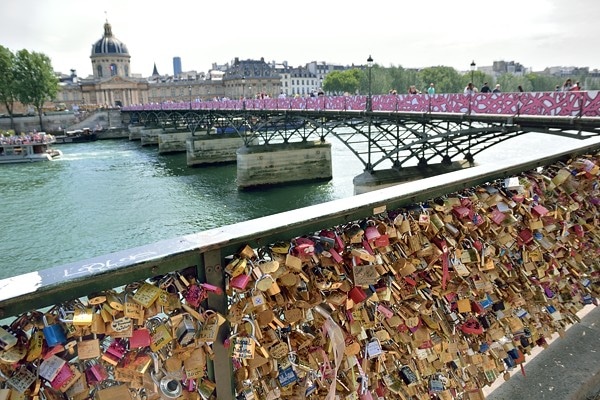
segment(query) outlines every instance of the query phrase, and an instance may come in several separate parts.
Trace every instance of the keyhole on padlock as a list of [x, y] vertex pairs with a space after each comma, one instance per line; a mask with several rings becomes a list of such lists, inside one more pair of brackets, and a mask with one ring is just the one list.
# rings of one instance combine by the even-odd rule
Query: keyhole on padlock
[[171, 377], [165, 377], [161, 379], [159, 387], [162, 393], [165, 397], [175, 399], [179, 397], [182, 393], [182, 386], [180, 382], [176, 380]]

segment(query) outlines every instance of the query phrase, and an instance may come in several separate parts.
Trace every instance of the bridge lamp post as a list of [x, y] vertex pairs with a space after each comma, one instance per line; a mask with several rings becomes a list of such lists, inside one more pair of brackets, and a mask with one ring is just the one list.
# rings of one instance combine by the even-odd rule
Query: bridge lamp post
[[370, 54], [367, 60], [368, 76], [368, 90], [367, 107], [367, 111], [372, 111], [372, 74], [373, 60]]
[[245, 109], [245, 84], [246, 80], [245, 77], [242, 77], [242, 93], [243, 105], [243, 109]]
[[191, 111], [192, 107], [192, 86], [190, 85], [188, 86], [189, 92], [189, 108]]
[[[373, 60], [370, 54], [367, 60], [368, 76], [368, 88], [367, 107], [367, 111], [370, 112], [372, 111], [372, 72]], [[368, 158], [366, 168], [365, 168], [367, 172], [371, 173], [373, 168], [371, 162], [371, 116], [368, 119]]]
[[470, 65], [471, 75], [471, 83], [475, 84], [474, 83], [473, 81], [474, 77], [474, 72], [476, 68], [476, 64], [474, 59]]

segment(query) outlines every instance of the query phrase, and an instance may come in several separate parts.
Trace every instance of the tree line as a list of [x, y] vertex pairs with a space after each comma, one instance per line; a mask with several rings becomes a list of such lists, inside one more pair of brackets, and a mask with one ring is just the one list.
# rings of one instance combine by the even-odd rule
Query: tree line
[[49, 57], [43, 53], [33, 52], [23, 49], [14, 53], [6, 47], [0, 45], [0, 101], [5, 107], [11, 120], [11, 129], [14, 129], [14, 105], [18, 102], [26, 106], [34, 107], [39, 118], [40, 129], [43, 130], [42, 109], [46, 101], [55, 99], [59, 89], [59, 81], [55, 74]]
[[[517, 92], [520, 85], [525, 92], [554, 91], [557, 85], [561, 88], [566, 78], [545, 74], [533, 73], [518, 75], [507, 73], [495, 77], [482, 71], [471, 71], [462, 74], [452, 67], [442, 66], [431, 67], [420, 69], [406, 69], [400, 66], [385, 67], [378, 65], [373, 65], [371, 72], [371, 93], [376, 94], [386, 94], [392, 91], [403, 94], [408, 92], [408, 88], [414, 85], [421, 93], [426, 93], [430, 83], [434, 83], [436, 93], [462, 93], [467, 84], [472, 80], [475, 87], [480, 88], [487, 81], [492, 89], [498, 83], [502, 92]], [[333, 71], [326, 75], [323, 82], [323, 90], [329, 93], [339, 94], [348, 93], [361, 93], [365, 94], [369, 92], [369, 72], [367, 68], [355, 68], [343, 71]], [[570, 77], [573, 82], [580, 81], [584, 90], [600, 90], [600, 79], [583, 74], [578, 75]]]

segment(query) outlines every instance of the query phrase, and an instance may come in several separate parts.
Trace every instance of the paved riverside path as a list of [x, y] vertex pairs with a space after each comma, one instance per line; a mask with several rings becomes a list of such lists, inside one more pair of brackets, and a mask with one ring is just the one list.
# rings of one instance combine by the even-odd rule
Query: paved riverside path
[[496, 388], [489, 388], [484, 392], [489, 393], [485, 400], [547, 399], [552, 400], [576, 400], [595, 399], [600, 391], [600, 307], [588, 306], [583, 310], [584, 314], [580, 323], [570, 326], [566, 331], [565, 337], [561, 338], [555, 335], [548, 348], [538, 352], [534, 357], [528, 355], [525, 367], [526, 376], [521, 375], [520, 368], [515, 368], [511, 377], [508, 381], [504, 382], [500, 376], [499, 381], [503, 382]]

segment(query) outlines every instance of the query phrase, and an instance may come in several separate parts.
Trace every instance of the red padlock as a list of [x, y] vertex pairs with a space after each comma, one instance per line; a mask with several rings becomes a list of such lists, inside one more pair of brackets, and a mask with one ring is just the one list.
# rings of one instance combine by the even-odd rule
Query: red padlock
[[134, 330], [131, 337], [129, 339], [129, 345], [130, 349], [143, 348], [149, 346], [151, 342], [151, 336], [149, 330], [146, 328], [140, 328]]
[[367, 295], [366, 293], [361, 287], [355, 286], [348, 293], [348, 297], [356, 304], [358, 304], [366, 300], [368, 296]]

